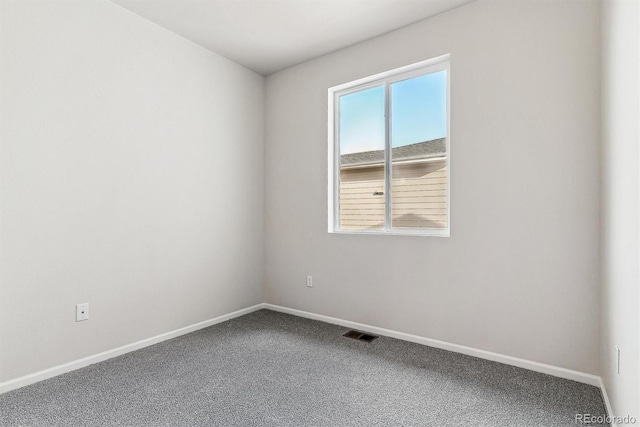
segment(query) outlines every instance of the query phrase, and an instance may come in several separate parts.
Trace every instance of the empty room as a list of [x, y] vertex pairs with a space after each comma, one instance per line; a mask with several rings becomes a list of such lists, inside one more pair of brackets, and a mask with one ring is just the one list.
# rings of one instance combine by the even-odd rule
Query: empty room
[[0, 426], [640, 426], [640, 0], [0, 0]]

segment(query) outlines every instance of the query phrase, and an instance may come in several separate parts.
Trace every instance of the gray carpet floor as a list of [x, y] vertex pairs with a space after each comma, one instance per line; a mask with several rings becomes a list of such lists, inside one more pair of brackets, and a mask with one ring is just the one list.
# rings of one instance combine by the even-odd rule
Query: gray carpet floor
[[346, 328], [265, 310], [260, 311], [57, 377], [0, 395], [0, 425], [5, 426], [404, 426], [575, 426], [575, 414], [605, 415], [604, 403], [598, 388], [514, 367], [385, 337], [366, 343], [342, 337]]

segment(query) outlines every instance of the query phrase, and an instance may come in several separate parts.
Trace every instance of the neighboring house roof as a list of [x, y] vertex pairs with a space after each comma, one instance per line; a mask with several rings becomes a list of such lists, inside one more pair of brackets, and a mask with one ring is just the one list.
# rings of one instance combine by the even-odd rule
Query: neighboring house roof
[[[441, 157], [446, 155], [446, 138], [442, 138], [398, 147], [392, 149], [392, 157], [394, 161], [403, 161], [424, 159], [436, 157]], [[384, 150], [371, 151], [347, 154], [341, 155], [340, 163], [342, 167], [347, 166], [359, 166], [381, 164], [384, 162]]]

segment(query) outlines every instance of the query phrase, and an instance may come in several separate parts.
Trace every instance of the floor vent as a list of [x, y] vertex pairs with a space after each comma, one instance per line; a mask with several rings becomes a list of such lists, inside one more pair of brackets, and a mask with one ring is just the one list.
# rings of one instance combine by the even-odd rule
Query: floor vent
[[352, 330], [347, 332], [342, 336], [349, 338], [369, 343], [378, 338], [378, 336], [372, 335], [362, 332], [354, 330]]

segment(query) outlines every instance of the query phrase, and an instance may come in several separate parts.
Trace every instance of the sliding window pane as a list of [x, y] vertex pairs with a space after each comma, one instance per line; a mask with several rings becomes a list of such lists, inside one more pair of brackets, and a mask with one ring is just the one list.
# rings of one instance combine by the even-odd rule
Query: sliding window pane
[[384, 194], [385, 182], [384, 174], [385, 144], [385, 116], [384, 86], [379, 86], [341, 96], [339, 100], [339, 127], [340, 175], [339, 216], [341, 229], [366, 230], [377, 230], [384, 229], [385, 219], [385, 198]]
[[391, 116], [391, 149], [392, 163], [391, 220], [393, 228], [447, 228], [447, 152], [446, 148], [447, 128], [447, 74], [445, 70], [390, 84]]

